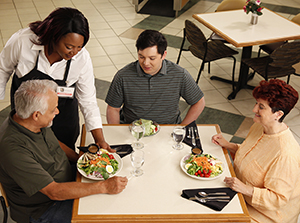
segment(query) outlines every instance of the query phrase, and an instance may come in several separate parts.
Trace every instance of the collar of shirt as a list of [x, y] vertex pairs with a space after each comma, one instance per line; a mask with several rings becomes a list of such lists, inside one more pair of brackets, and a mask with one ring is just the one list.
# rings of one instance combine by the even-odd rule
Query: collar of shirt
[[[46, 56], [44, 50], [44, 45], [41, 45], [33, 44], [31, 48], [31, 50], [38, 51], [40, 51], [44, 54], [42, 54], [46, 59]], [[73, 56], [71, 60], [76, 60], [78, 56], [78, 54], [82, 51], [78, 52], [74, 57]], [[63, 59], [60, 61], [68, 61], [64, 59]]]
[[[41, 132], [35, 133], [26, 128], [15, 121], [13, 119], [13, 115], [17, 112], [14, 110], [12, 110], [9, 115], [9, 120], [16, 129], [20, 132], [21, 132], [29, 137], [34, 140], [39, 140], [42, 134], [43, 135], [44, 135], [45, 129], [45, 128], [41, 128]], [[47, 128], [49, 127], [45, 127]]]
[[162, 66], [160, 70], [157, 74], [153, 75], [153, 76], [144, 72], [139, 63], [139, 62], [138, 60], [136, 64], [137, 70], [137, 72], [138, 76], [142, 77], [142, 76], [150, 78], [157, 75], [157, 76], [159, 75], [160, 76], [167, 75], [167, 67], [166, 62], [164, 59], [162, 62]]

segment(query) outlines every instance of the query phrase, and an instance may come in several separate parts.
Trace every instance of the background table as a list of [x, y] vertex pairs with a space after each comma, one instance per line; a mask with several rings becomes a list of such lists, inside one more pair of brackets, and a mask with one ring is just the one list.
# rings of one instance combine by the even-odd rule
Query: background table
[[[190, 147], [185, 144], [183, 150], [177, 151], [172, 148], [174, 142], [170, 135], [173, 129], [174, 125], [162, 125], [160, 130], [156, 135], [142, 138], [142, 142], [146, 145], [143, 149], [145, 153], [145, 163], [143, 167], [144, 173], [141, 177], [134, 177], [130, 179], [125, 190], [119, 194], [115, 195], [99, 194], [86, 197], [74, 200], [72, 223], [87, 222], [183, 222], [227, 222], [231, 221], [236, 222], [249, 222], [249, 215], [243, 198], [241, 194], [237, 194], [225, 208], [220, 212], [215, 211], [200, 204], [180, 197], [183, 189], [208, 188], [225, 187], [223, 180], [225, 176], [235, 175], [227, 151], [211, 143], [211, 136], [220, 131], [218, 125], [199, 125], [198, 128], [204, 152], [213, 154], [224, 162], [225, 166], [224, 173], [220, 178], [208, 181], [194, 179], [186, 175], [180, 168], [180, 160], [186, 155], [190, 154]], [[104, 125], [103, 129], [106, 140], [110, 145], [131, 143], [134, 139], [129, 130], [128, 125]], [[132, 169], [129, 155], [123, 158], [123, 167], [119, 175], [122, 176], [129, 176]], [[77, 180], [84, 182], [90, 182], [92, 181], [78, 175]], [[93, 142], [92, 137], [87, 133], [86, 145]]]
[[[251, 13], [247, 14], [242, 10], [237, 10], [199, 14], [192, 15], [194, 18], [236, 47], [243, 47], [242, 54], [242, 58], [251, 58], [252, 50], [252, 46], [255, 45], [265, 44], [282, 41], [300, 39], [300, 26], [297, 24], [289, 20], [266, 8], [262, 9], [263, 15], [258, 17], [258, 22], [255, 26], [250, 24]], [[245, 65], [241, 63], [238, 83], [235, 90], [228, 97], [228, 99], [234, 99], [238, 91], [243, 88], [253, 88], [247, 85], [249, 68]], [[232, 82], [221, 78], [217, 79], [230, 83]]]

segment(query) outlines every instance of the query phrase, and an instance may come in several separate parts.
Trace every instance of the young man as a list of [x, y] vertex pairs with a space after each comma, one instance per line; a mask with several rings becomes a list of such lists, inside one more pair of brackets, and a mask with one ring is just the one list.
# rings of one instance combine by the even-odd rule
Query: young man
[[[166, 59], [166, 54], [167, 42], [165, 38], [160, 32], [152, 30], [145, 30], [138, 38], [136, 44], [138, 55], [138, 60], [126, 66], [117, 72], [112, 82], [106, 98], [107, 108], [107, 121], [109, 124], [130, 123], [136, 119], [142, 118], [153, 120], [160, 124], [174, 124], [178, 123], [187, 124], [198, 118], [205, 106], [204, 95], [189, 73], [183, 68]], [[179, 107], [179, 103], [180, 97], [184, 98], [187, 103], [191, 105], [184, 120], [181, 122]]]
[[127, 183], [127, 178], [123, 177], [114, 177], [107, 180], [94, 183], [71, 182], [72, 174], [70, 165], [66, 154], [61, 148], [58, 141], [55, 136], [50, 127], [54, 118], [59, 112], [57, 108], [58, 104], [58, 97], [56, 93], [57, 86], [54, 82], [47, 80], [31, 80], [23, 82], [15, 94], [15, 108], [4, 122], [0, 128], [0, 181], [6, 193], [10, 207], [12, 219], [19, 223], [38, 222], [66, 223], [71, 221], [73, 199], [93, 194], [104, 193], [113, 194], [120, 193], [125, 187]]

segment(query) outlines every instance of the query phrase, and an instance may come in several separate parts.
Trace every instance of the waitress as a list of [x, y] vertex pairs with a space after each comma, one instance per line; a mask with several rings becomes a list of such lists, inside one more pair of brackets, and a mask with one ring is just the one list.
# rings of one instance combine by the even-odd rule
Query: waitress
[[[44, 20], [31, 23], [28, 28], [22, 29], [17, 32], [9, 39], [0, 55], [0, 99], [4, 98], [6, 84], [11, 75], [13, 74], [11, 90], [11, 100], [12, 110], [14, 107], [14, 93], [23, 81], [34, 79], [49, 79], [55, 81], [59, 86], [57, 92], [59, 97], [58, 108], [60, 113], [55, 117], [52, 128], [63, 150], [72, 153], [69, 148], [75, 150], [75, 143], [79, 135], [79, 125], [78, 104], [84, 116], [87, 131], [91, 131], [95, 141], [99, 146], [106, 149], [110, 149], [104, 138], [102, 130], [102, 121], [96, 98], [96, 90], [94, 84], [94, 79], [93, 68], [90, 56], [88, 52], [84, 47], [89, 39], [89, 30], [88, 21], [81, 12], [76, 9], [70, 8], [57, 8]], [[78, 156], [73, 154], [75, 161]]]

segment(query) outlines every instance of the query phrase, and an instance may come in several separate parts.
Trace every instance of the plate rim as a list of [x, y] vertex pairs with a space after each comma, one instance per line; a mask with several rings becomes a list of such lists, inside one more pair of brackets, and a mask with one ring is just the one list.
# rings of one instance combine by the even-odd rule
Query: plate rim
[[[87, 176], [85, 172], [78, 167], [78, 161], [82, 159], [82, 158], [85, 153], [83, 154], [78, 158], [76, 166], [79, 173], [84, 177], [91, 180], [97, 180], [104, 181], [104, 178], [98, 178], [93, 176], [91, 177]], [[118, 162], [119, 164], [118, 168], [119, 167], [115, 174], [111, 175], [110, 174], [108, 179], [112, 177], [117, 175], [121, 170], [123, 166], [123, 162], [121, 158], [117, 153], [113, 153], [107, 152], [108, 154], [112, 154]]]
[[212, 154], [208, 153], [202, 153], [204, 154], [208, 154], [216, 158], [216, 159], [221, 161], [222, 163], [221, 163], [223, 170], [223, 172], [217, 176], [215, 177], [211, 177], [207, 178], [203, 177], [199, 177], [192, 175], [188, 174], [184, 166], [185, 165], [184, 160], [184, 158], [192, 154], [193, 153], [189, 153], [189, 154], [184, 155], [180, 161], [180, 166], [183, 172], [190, 177], [198, 180], [202, 180], [206, 181], [218, 179], [220, 177], [224, 174], [224, 168], [223, 161]]

